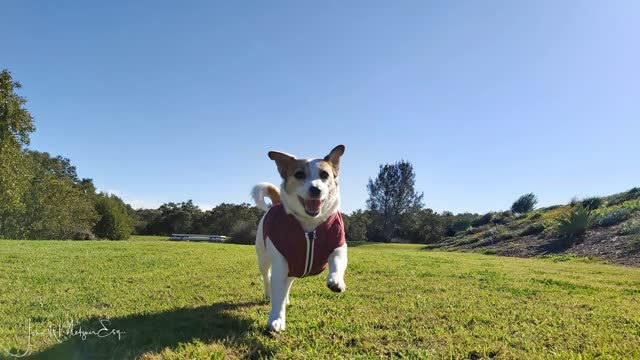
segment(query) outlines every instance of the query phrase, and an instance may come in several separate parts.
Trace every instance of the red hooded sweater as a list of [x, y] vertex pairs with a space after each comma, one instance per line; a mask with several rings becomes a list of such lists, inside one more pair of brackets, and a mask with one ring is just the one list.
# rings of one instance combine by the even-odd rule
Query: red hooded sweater
[[290, 277], [302, 277], [320, 274], [327, 266], [329, 257], [334, 250], [345, 243], [345, 237], [343, 220], [341, 215], [338, 211], [332, 215], [312, 232], [306, 233], [298, 221], [293, 215], [287, 214], [282, 204], [277, 204], [269, 209], [263, 221], [263, 238], [265, 242], [268, 236], [277, 250], [287, 259]]

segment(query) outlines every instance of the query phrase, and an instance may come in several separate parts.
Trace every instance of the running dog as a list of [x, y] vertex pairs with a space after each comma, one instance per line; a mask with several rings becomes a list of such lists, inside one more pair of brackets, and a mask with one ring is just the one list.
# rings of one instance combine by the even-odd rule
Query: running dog
[[[267, 326], [268, 330], [277, 332], [285, 330], [285, 321], [286, 307], [289, 303], [289, 292], [294, 279], [319, 274], [328, 266], [327, 286], [334, 292], [345, 292], [344, 274], [347, 266], [347, 248], [342, 217], [339, 211], [340, 199], [338, 179], [341, 158], [346, 148], [342, 145], [338, 145], [323, 159], [299, 159], [292, 155], [275, 151], [268, 152], [269, 158], [275, 162], [282, 181], [280, 188], [268, 183], [262, 183], [255, 186], [252, 191], [252, 196], [257, 206], [267, 212], [258, 224], [256, 243], [259, 267], [264, 283], [265, 295], [270, 298], [271, 310]], [[271, 207], [265, 201], [265, 197], [271, 198]]]

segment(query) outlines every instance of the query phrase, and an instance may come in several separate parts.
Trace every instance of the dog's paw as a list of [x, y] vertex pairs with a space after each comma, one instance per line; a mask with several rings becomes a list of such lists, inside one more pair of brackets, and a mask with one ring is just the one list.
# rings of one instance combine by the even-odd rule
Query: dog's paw
[[330, 276], [327, 282], [327, 284], [328, 288], [334, 292], [344, 292], [346, 289], [346, 285], [343, 279], [339, 279], [338, 277], [334, 277]]
[[285, 320], [283, 319], [277, 319], [270, 322], [267, 327], [267, 330], [271, 332], [280, 332], [285, 330]]

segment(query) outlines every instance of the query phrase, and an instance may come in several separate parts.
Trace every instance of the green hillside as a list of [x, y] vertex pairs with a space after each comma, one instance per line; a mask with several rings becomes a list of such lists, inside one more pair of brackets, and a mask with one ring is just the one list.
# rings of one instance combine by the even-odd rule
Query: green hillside
[[461, 231], [439, 243], [427, 245], [431, 249], [468, 251], [519, 257], [546, 256], [554, 256], [556, 260], [572, 256], [590, 257], [620, 264], [640, 266], [640, 188], [634, 188], [628, 191], [605, 197], [593, 197], [582, 200], [575, 200], [566, 205], [543, 208], [517, 215], [510, 211], [489, 213], [474, 220], [466, 230]]

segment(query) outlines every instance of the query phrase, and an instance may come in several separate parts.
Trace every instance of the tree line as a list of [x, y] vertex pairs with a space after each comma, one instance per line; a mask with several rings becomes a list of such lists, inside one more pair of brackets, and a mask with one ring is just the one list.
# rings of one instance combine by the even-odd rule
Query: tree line
[[[248, 204], [221, 204], [205, 212], [190, 201], [178, 203], [166, 203], [155, 209], [133, 209], [115, 195], [97, 192], [92, 179], [78, 177], [76, 169], [67, 158], [29, 149], [30, 136], [35, 130], [33, 118], [25, 107], [26, 99], [17, 94], [22, 85], [13, 79], [7, 69], [0, 72], [0, 239], [128, 239], [132, 234], [149, 235], [169, 235], [173, 233], [205, 233], [231, 236], [234, 242], [251, 243], [255, 240], [256, 226], [263, 213], [256, 207]], [[378, 175], [367, 183], [368, 197], [366, 209], [344, 214], [346, 236], [348, 241], [396, 241], [433, 243], [467, 229], [474, 223], [482, 222], [485, 217], [470, 213], [456, 214], [449, 212], [438, 213], [424, 206], [423, 194], [415, 190], [415, 172], [410, 162], [402, 160], [393, 164], [380, 165]], [[522, 202], [530, 205], [535, 199], [530, 193]], [[494, 222], [500, 216], [489, 216]]]
[[130, 213], [132, 209], [118, 198], [104, 193], [97, 193], [91, 179], [79, 179], [75, 168], [68, 159], [28, 149], [30, 134], [36, 130], [32, 116], [25, 107], [26, 99], [17, 94], [17, 90], [21, 88], [21, 84], [13, 80], [8, 70], [2, 70], [0, 74], [0, 238], [23, 239], [90, 239], [96, 237], [108, 239], [124, 239], [130, 236], [132, 228]]

